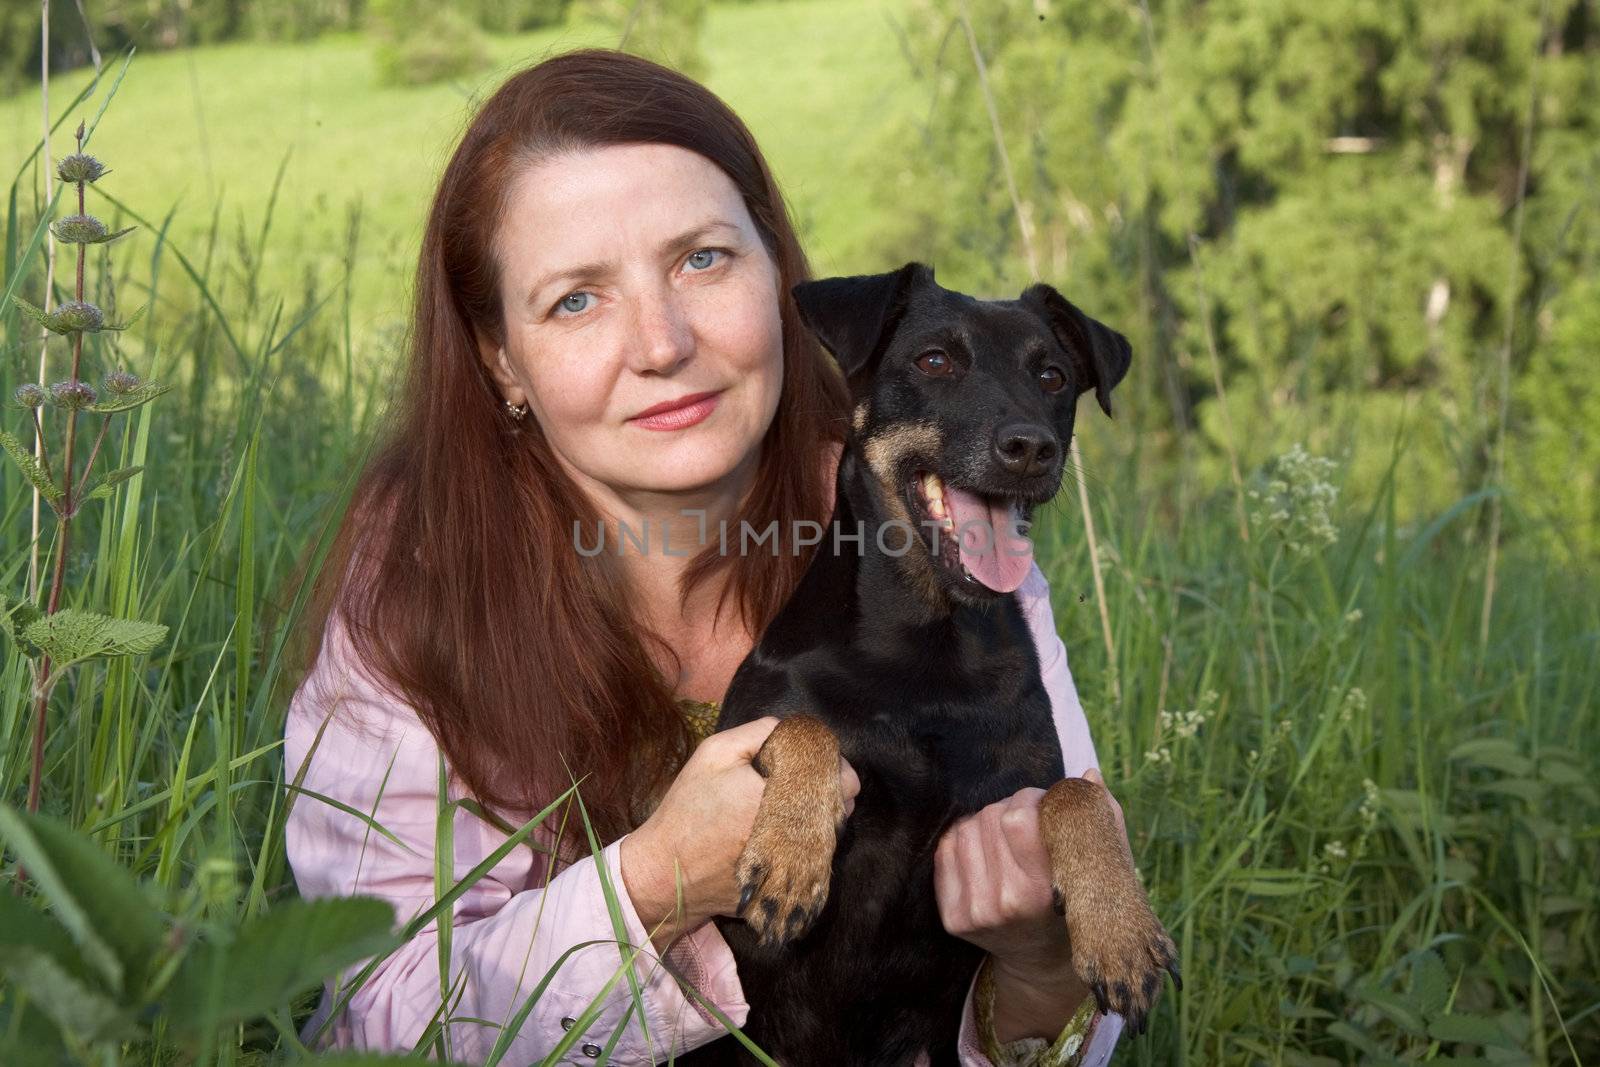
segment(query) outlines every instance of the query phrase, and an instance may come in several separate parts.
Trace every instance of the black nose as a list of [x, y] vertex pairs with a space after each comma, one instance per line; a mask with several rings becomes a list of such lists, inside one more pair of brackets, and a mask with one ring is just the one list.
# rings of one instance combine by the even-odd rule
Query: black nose
[[1036, 423], [1015, 421], [1001, 425], [995, 435], [995, 450], [999, 461], [1006, 471], [1021, 477], [1031, 477], [1048, 472], [1055, 462], [1058, 450], [1054, 434], [1048, 428]]

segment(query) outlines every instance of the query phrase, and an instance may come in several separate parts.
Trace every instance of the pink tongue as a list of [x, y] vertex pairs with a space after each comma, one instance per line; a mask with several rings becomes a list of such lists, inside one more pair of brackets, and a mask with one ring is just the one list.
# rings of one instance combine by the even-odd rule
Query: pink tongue
[[977, 580], [996, 592], [1012, 592], [1020, 586], [1030, 570], [1033, 557], [1033, 547], [1030, 540], [1018, 532], [1009, 505], [1002, 503], [989, 503], [974, 494], [946, 485], [944, 489], [945, 500], [959, 540], [959, 559]]

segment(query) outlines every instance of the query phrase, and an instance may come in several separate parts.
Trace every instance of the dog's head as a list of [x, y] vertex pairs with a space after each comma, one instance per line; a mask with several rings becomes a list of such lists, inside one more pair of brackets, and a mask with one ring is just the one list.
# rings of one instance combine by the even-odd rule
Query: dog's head
[[1015, 300], [982, 300], [938, 286], [930, 266], [912, 261], [896, 272], [824, 279], [798, 284], [792, 291], [803, 320], [837, 359], [850, 385], [854, 402], [852, 445], [877, 479], [890, 519], [902, 520], [918, 531], [923, 551], [905, 553], [922, 583], [961, 603], [987, 603], [1018, 588], [1030, 569], [1033, 548], [1023, 535], [1037, 506], [1052, 499], [1060, 488], [1079, 395], [1091, 391], [1109, 416], [1111, 391], [1127, 372], [1131, 353], [1126, 337], [1084, 314], [1047, 284], [1033, 284]]

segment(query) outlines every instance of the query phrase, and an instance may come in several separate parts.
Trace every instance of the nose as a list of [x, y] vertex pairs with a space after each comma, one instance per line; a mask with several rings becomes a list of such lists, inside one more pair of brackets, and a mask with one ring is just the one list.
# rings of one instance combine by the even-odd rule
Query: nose
[[634, 369], [641, 373], [652, 371], [662, 374], [669, 373], [688, 357], [694, 350], [693, 331], [675, 295], [669, 291], [664, 294], [647, 292], [634, 302], [634, 338], [630, 347]]
[[1053, 431], [1037, 423], [1016, 420], [1001, 425], [995, 433], [994, 444], [996, 456], [1006, 471], [1019, 477], [1031, 477], [1048, 472], [1056, 460], [1058, 448]]

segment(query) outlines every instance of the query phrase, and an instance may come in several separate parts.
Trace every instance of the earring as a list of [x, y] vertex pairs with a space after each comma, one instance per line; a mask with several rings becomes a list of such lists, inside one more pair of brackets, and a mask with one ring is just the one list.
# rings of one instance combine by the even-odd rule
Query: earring
[[[521, 422], [528, 412], [527, 404], [514, 405], [508, 400], [503, 400], [503, 405], [514, 421]], [[503, 363], [505, 359], [505, 350], [503, 346], [498, 349], [497, 355]]]

